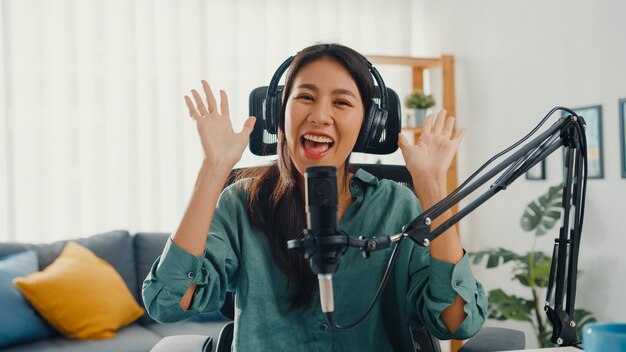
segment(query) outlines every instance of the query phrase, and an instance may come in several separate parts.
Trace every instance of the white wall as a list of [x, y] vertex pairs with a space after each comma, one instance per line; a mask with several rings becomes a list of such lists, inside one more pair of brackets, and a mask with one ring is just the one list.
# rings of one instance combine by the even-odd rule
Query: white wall
[[[585, 221], [579, 266], [584, 273], [579, 279], [577, 306], [593, 311], [600, 321], [626, 321], [626, 306], [622, 303], [626, 286], [626, 240], [623, 236], [623, 201], [626, 195], [626, 180], [620, 177], [620, 149], [618, 133], [618, 99], [626, 97], [626, 39], [625, 2], [616, 0], [588, 1], [496, 1], [482, 0], [460, 1], [426, 1], [416, 0], [413, 7], [414, 19], [420, 21], [413, 42], [413, 55], [437, 55], [448, 53], [456, 56], [457, 112], [459, 124], [469, 129], [460, 152], [460, 180], [464, 179], [489, 158], [529, 132], [553, 106], [562, 105], [574, 108], [599, 104], [603, 109], [603, 126], [605, 179], [589, 181]], [[527, 181], [522, 178], [477, 210], [462, 223], [463, 241], [469, 250], [503, 247], [526, 253], [531, 247], [532, 235], [521, 230], [520, 219], [526, 204], [560, 181], [562, 162], [554, 155], [548, 161], [547, 181]], [[518, 285], [512, 282], [509, 270], [485, 270], [484, 265], [473, 270], [488, 289], [500, 287], [515, 293]], [[555, 232], [540, 239], [538, 249], [550, 253]]]
[[[196, 129], [188, 118], [183, 96], [199, 86], [199, 79], [207, 79], [215, 89], [225, 89], [229, 95], [231, 118], [237, 130], [248, 115], [248, 95], [253, 88], [267, 84], [281, 62], [301, 49], [317, 42], [340, 42], [365, 54], [380, 55], [409, 55], [410, 49], [411, 2], [407, 0], [385, 3], [375, 0], [335, 0], [305, 1], [275, 0], [181, 0], [177, 1], [123, 0], [83, 0], [79, 1], [3, 0], [0, 4], [0, 241], [45, 242], [88, 235], [113, 229], [127, 229], [131, 231], [172, 231], [178, 225], [194, 184], [202, 154]], [[402, 97], [410, 87], [410, 68], [380, 67], [381, 74], [394, 82]], [[258, 164], [260, 159], [246, 152], [240, 166]]]

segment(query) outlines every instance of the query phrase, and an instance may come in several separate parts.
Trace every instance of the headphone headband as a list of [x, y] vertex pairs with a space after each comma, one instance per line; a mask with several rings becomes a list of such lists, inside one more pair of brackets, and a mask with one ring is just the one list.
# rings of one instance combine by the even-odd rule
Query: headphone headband
[[295, 58], [295, 56], [291, 56], [285, 60], [279, 67], [275, 72], [272, 77], [267, 91], [267, 97], [273, 96], [276, 97], [277, 95], [277, 87], [281, 77], [288, 68]]
[[[265, 102], [275, 102], [280, 92], [278, 86], [280, 80], [284, 73], [289, 67], [295, 58], [295, 56], [289, 56], [279, 67], [275, 72], [272, 77], [267, 90], [266, 98]], [[378, 71], [364, 55], [357, 53], [367, 65], [370, 72], [377, 84], [377, 88], [379, 92], [380, 100], [380, 109], [385, 110], [387, 109], [387, 90], [384, 82]], [[267, 127], [269, 131], [277, 131], [278, 128], [277, 123], [278, 111], [275, 112], [276, 104], [268, 103], [265, 106], [265, 114]]]
[[380, 75], [378, 71], [368, 59], [362, 54], [357, 52], [357, 53], [363, 60], [367, 65], [370, 72], [374, 78], [378, 85], [378, 89], [380, 94], [380, 108], [384, 110], [388, 109], [387, 108], [387, 94], [382, 93], [387, 91], [384, 81]]

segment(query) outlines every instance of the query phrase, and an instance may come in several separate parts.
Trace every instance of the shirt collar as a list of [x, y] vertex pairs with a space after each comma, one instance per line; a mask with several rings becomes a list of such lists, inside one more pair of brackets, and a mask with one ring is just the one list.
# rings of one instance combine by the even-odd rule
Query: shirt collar
[[361, 168], [357, 170], [353, 177], [353, 181], [355, 179], [360, 181], [363, 183], [373, 185], [377, 185], [379, 181], [377, 178], [368, 172]]
[[358, 169], [354, 174], [349, 184], [350, 194], [355, 198], [355, 202], [350, 206], [342, 218], [342, 221], [345, 221], [350, 217], [345, 215], [354, 211], [354, 207], [358, 208], [362, 201], [366, 192], [368, 187], [376, 187], [380, 181], [376, 177], [371, 174], [363, 169]]

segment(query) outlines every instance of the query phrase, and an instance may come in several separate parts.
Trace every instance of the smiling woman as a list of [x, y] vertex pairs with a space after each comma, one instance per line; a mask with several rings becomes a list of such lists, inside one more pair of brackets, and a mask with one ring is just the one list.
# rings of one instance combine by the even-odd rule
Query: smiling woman
[[[227, 291], [236, 291], [234, 348], [239, 351], [311, 349], [414, 351], [409, 327], [424, 327], [441, 339], [464, 339], [476, 334], [486, 317], [486, 298], [481, 285], [474, 278], [454, 226], [425, 248], [404, 241], [398, 248], [395, 273], [388, 283], [387, 298], [379, 302], [369, 318], [354, 329], [341, 334], [331, 334], [316, 300], [317, 281], [306, 260], [296, 253], [286, 251], [286, 243], [305, 229], [304, 172], [310, 166], [335, 166], [338, 170], [338, 227], [348, 235], [371, 237], [381, 233], [396, 233], [421, 212], [421, 205], [429, 207], [445, 196], [447, 171], [464, 131], [452, 134], [454, 119], [444, 112], [426, 118], [424, 133], [415, 146], [402, 137], [398, 140], [419, 200], [409, 189], [394, 182], [378, 179], [361, 169], [353, 173], [348, 171], [349, 157], [369, 130], [375, 89], [371, 66], [354, 50], [338, 44], [321, 44], [305, 48], [291, 61], [285, 83], [278, 121], [277, 160], [252, 178], [243, 179], [222, 191], [222, 186], [246, 146], [248, 136], [257, 122], [254, 116], [248, 118], [241, 132], [235, 133], [231, 125], [227, 94], [221, 90], [219, 106], [208, 83], [203, 81], [204, 96], [194, 89], [185, 99], [190, 115], [195, 121], [204, 151], [204, 159], [191, 200], [178, 228], [167, 244], [163, 254], [155, 263], [144, 284], [143, 297], [149, 314], [158, 321], [167, 322], [184, 319], [200, 312], [219, 309]], [[354, 251], [346, 253], [337, 274], [344, 278], [334, 293], [343, 309], [337, 320], [354, 320], [368, 304], [380, 280], [363, 280], [368, 274], [381, 272], [390, 252], [365, 262]], [[447, 220], [451, 214], [443, 214], [435, 223]]]

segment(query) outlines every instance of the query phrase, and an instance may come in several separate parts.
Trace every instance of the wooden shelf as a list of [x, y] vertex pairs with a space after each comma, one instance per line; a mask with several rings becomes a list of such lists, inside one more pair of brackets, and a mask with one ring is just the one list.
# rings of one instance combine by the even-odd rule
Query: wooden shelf
[[424, 69], [432, 68], [441, 66], [441, 58], [419, 58], [411, 57], [389, 56], [381, 56], [374, 55], [366, 57], [373, 63], [378, 64], [383, 64], [402, 65], [416, 67]]
[[[414, 90], [424, 90], [424, 70], [441, 68], [442, 82], [442, 107], [447, 111], [448, 115], [454, 116], [458, 118], [456, 115], [455, 90], [454, 79], [454, 56], [450, 55], [443, 55], [438, 58], [425, 58], [394, 56], [367, 55], [367, 57], [372, 63], [386, 65], [398, 65], [411, 66], [413, 71], [412, 84]], [[456, 155], [448, 171], [447, 178], [447, 189], [449, 193], [457, 187], [457, 174]], [[414, 141], [418, 141], [421, 134], [421, 128], [403, 128], [404, 132], [412, 133]], [[455, 206], [452, 211], [456, 213], [459, 207]]]

